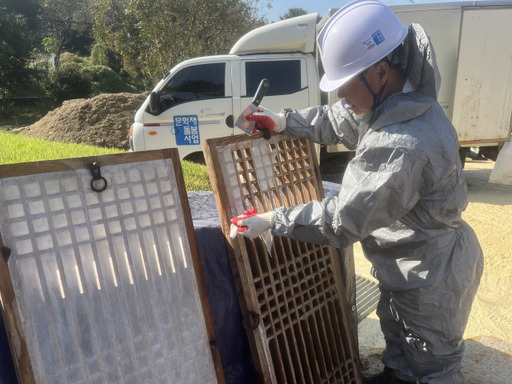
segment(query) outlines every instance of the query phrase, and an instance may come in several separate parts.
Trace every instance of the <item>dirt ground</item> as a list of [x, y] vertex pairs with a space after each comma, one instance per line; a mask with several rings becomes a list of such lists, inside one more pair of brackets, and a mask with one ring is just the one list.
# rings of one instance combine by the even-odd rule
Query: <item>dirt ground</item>
[[61, 107], [55, 109], [34, 124], [17, 130], [17, 132], [28, 136], [61, 142], [69, 142], [124, 149], [128, 150], [128, 131], [134, 119], [134, 113], [141, 105], [147, 96], [146, 94], [117, 93], [115, 94], [103, 94], [87, 99], [77, 99], [64, 101]]
[[[463, 370], [466, 384], [507, 384], [512, 382], [512, 212], [512, 186], [488, 183], [494, 161], [478, 161], [467, 159], [465, 173], [467, 179], [469, 205], [462, 216], [474, 229], [480, 241], [484, 254], [485, 261], [483, 274], [465, 333], [466, 345], [466, 352], [463, 364]], [[374, 312], [360, 324], [359, 331], [360, 352], [365, 373], [378, 373], [382, 368], [380, 357], [384, 344], [377, 317]], [[369, 273], [370, 265], [363, 256], [359, 245], [355, 245], [356, 273], [370, 279], [372, 278]]]

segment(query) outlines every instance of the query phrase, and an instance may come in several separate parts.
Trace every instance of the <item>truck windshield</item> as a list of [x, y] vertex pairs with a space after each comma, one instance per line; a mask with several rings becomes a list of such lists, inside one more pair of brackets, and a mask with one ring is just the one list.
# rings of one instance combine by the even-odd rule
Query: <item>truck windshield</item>
[[161, 110], [163, 111], [176, 105], [188, 102], [202, 100], [225, 97], [225, 63], [213, 63], [211, 64], [204, 64], [196, 65], [184, 68], [173, 75], [165, 85], [160, 92], [160, 100]]

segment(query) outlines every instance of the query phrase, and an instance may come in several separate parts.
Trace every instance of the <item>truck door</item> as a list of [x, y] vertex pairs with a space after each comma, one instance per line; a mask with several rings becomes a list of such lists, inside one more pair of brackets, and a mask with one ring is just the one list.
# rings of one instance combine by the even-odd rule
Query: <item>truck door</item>
[[157, 149], [173, 147], [178, 147], [181, 158], [185, 158], [189, 155], [202, 152], [200, 144], [203, 139], [233, 135], [233, 110], [231, 94], [230, 67], [229, 61], [210, 63], [195, 63], [179, 69], [168, 77], [166, 81], [154, 97], [158, 103], [155, 113], [146, 113], [144, 124], [144, 135], [146, 149]]
[[508, 141], [510, 136], [512, 109], [512, 45], [509, 39], [512, 33], [512, 8], [463, 8], [457, 74], [452, 122], [457, 130], [461, 146], [476, 145], [495, 145], [499, 142]]

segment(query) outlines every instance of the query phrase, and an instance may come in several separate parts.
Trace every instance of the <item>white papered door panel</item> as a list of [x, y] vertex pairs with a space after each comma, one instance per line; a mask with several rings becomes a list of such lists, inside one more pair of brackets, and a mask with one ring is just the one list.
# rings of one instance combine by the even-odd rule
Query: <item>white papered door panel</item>
[[[5, 303], [4, 312], [14, 356], [22, 382], [51, 383], [217, 383], [217, 363], [209, 345], [212, 339], [209, 312], [204, 313], [202, 275], [196, 270], [197, 252], [190, 238], [193, 234], [188, 203], [183, 204], [184, 188], [178, 156], [162, 156], [162, 151], [155, 151], [154, 156], [146, 154], [142, 159], [134, 154], [118, 155], [59, 162], [66, 165], [59, 171], [58, 162], [39, 163], [34, 174], [18, 172], [15, 166], [0, 169], [0, 229], [4, 255], [2, 276], [10, 276], [12, 290], [4, 282], [2, 292]], [[105, 191], [97, 192], [91, 189], [92, 172], [88, 165], [94, 160], [100, 163], [101, 178], [107, 183]], [[26, 345], [27, 357], [23, 352], [20, 343]], [[44, 168], [53, 170], [45, 174]]]

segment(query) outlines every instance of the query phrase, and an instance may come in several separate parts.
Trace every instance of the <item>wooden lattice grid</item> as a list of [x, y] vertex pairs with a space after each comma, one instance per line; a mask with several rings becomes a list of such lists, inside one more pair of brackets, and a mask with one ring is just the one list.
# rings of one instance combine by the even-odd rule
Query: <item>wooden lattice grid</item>
[[336, 250], [330, 247], [297, 241], [287, 238], [274, 237], [270, 256], [262, 239], [249, 240], [241, 236], [230, 239], [230, 219], [253, 207], [259, 212], [265, 212], [281, 206], [288, 207], [323, 198], [323, 189], [313, 144], [309, 140], [276, 135], [267, 140], [260, 133], [250, 137], [246, 135], [208, 140], [202, 144], [213, 187], [222, 227], [230, 247], [232, 268], [259, 381], [263, 383], [362, 383], [356, 344], [349, 318]]
[[[0, 203], [5, 209], [0, 212], [0, 244], [3, 256], [0, 260], [0, 287], [3, 313], [19, 381], [24, 383], [165, 383], [174, 382], [187, 383], [224, 382], [193, 229], [178, 153], [174, 150], [167, 150], [0, 166]], [[92, 191], [92, 166], [99, 163], [101, 176], [109, 183], [103, 192]], [[103, 186], [101, 180], [94, 183], [97, 189]]]

